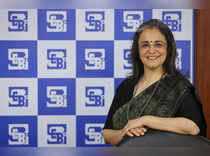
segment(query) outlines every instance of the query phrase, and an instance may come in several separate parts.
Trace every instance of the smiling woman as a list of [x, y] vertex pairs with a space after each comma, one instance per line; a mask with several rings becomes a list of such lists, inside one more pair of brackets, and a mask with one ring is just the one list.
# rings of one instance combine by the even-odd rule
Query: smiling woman
[[175, 64], [177, 52], [174, 38], [170, 29], [161, 20], [153, 19], [144, 23], [139, 27], [134, 35], [131, 53], [131, 59], [133, 68], [132, 75], [122, 82], [119, 86], [117, 90], [111, 106], [108, 115], [103, 131], [103, 135], [106, 142], [113, 145], [119, 145], [132, 137], [136, 138], [145, 135], [151, 135], [150, 131], [158, 131], [189, 135], [197, 135], [206, 136], [206, 125], [202, 109], [202, 105], [194, 87], [176, 68]]
[[[156, 28], [150, 28], [152, 29], [147, 29], [144, 31], [142, 33], [139, 39], [139, 55], [141, 60], [144, 65], [144, 71], [147, 70], [155, 69], [158, 70], [162, 70], [159, 72], [163, 72], [162, 65], [165, 61], [167, 53], [167, 47], [166, 40], [163, 34]], [[160, 69], [157, 69], [158, 68]]]

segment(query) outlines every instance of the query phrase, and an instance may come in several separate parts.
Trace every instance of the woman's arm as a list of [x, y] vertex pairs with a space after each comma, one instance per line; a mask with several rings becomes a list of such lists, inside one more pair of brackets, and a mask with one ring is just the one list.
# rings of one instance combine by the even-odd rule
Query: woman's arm
[[130, 130], [137, 127], [146, 127], [158, 130], [173, 132], [182, 134], [197, 135], [199, 134], [200, 130], [198, 126], [191, 120], [183, 117], [172, 117], [174, 118], [159, 117], [150, 115], [146, 115], [139, 118], [131, 120], [130, 119], [125, 127], [129, 130]]
[[102, 133], [104, 138], [105, 142], [114, 146], [118, 144], [123, 138], [126, 135], [131, 136], [129, 137], [135, 136], [139, 136], [144, 135], [145, 131], [146, 133], [146, 129], [145, 127], [158, 130], [167, 131], [182, 134], [194, 135], [198, 135], [200, 131], [199, 127], [192, 121], [189, 119], [181, 117], [168, 118], [164, 117], [159, 117], [150, 115], [146, 115], [136, 119], [130, 120], [128, 122], [124, 128], [120, 130], [104, 129]]
[[139, 136], [144, 135], [147, 130], [145, 127], [140, 127], [134, 128], [129, 130], [129, 129], [126, 128], [128, 127], [124, 127], [124, 128], [120, 130], [104, 129], [102, 133], [103, 136], [106, 143], [110, 144], [114, 146], [118, 144], [123, 138], [126, 135], [131, 137], [135, 136]]
[[110, 144], [114, 146], [118, 144], [123, 138], [126, 132], [125, 130], [124, 132], [124, 129], [119, 130], [105, 129], [104, 129], [102, 133], [103, 136], [106, 143]]

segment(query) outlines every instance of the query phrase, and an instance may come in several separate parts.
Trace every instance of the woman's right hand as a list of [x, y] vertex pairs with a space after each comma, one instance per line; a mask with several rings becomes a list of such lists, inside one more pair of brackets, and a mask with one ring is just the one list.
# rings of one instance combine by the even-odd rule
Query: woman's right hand
[[129, 130], [127, 130], [127, 132], [125, 134], [131, 137], [136, 136], [141, 136], [145, 135], [146, 131], [147, 133], [147, 128], [143, 127], [136, 127], [138, 128], [133, 128]]
[[144, 135], [147, 130], [148, 129], [144, 127], [140, 127], [129, 129], [126, 127], [124, 127], [124, 128], [120, 130], [104, 129], [102, 133], [104, 138], [105, 142], [114, 146], [118, 144], [123, 138], [126, 135], [131, 137], [136, 136], [140, 136]]
[[108, 129], [104, 129], [102, 133], [103, 136], [106, 143], [110, 144], [114, 146], [118, 144], [123, 138], [126, 134], [128, 132], [127, 129], [124, 128], [119, 130]]

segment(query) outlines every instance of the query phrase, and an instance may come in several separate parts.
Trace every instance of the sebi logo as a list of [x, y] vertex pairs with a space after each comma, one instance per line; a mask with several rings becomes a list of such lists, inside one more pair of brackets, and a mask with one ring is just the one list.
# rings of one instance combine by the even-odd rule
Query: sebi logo
[[89, 144], [87, 145], [94, 144], [105, 144], [105, 143], [104, 139], [102, 135], [102, 131], [104, 124], [96, 123], [86, 123], [85, 126], [85, 136], [86, 134], [85, 144]]
[[104, 26], [105, 28], [104, 20], [105, 22], [105, 15], [104, 11], [96, 11], [98, 12], [94, 11], [96, 12], [92, 11], [86, 11], [85, 14], [86, 25], [85, 30], [87, 32], [103, 32], [105, 31]]
[[28, 30], [28, 12], [26, 11], [9, 11], [8, 14], [8, 19], [9, 23], [8, 30], [10, 32], [27, 32]]
[[51, 70], [52, 69], [66, 69], [66, 49], [47, 49], [47, 69]]
[[28, 88], [26, 87], [9, 87], [9, 107], [28, 107]]
[[29, 145], [29, 125], [27, 124], [8, 124], [8, 137], [9, 135], [8, 144], [11, 145]]
[[140, 25], [142, 24], [144, 19], [143, 12], [144, 11], [124, 11], [123, 14], [123, 20], [124, 24], [123, 28], [123, 32], [135, 32], [139, 26]]
[[130, 49], [124, 49], [123, 54], [123, 68], [127, 70], [132, 68], [131, 61], [131, 53]]
[[112, 41], [79, 41], [77, 45], [76, 46], [78, 52], [77, 53], [77, 63], [76, 61], [77, 67], [77, 73], [76, 71], [77, 77], [113, 77], [113, 71], [114, 65], [113, 67], [114, 55], [114, 42]]
[[85, 66], [85, 70], [104, 70], [105, 68], [105, 49], [85, 49], [85, 58], [86, 62]]
[[47, 86], [47, 107], [50, 108], [63, 108], [67, 107], [67, 87], [65, 86]]
[[86, 95], [86, 99], [85, 106], [88, 107], [104, 107], [104, 94], [105, 90], [104, 87], [86, 87], [85, 89]]
[[176, 61], [176, 65], [177, 69], [181, 70], [182, 68], [182, 49], [181, 48], [177, 48], [177, 54]]
[[47, 17], [47, 32], [67, 32], [67, 15], [66, 11], [47, 11], [46, 14], [47, 12], [46, 17], [47, 15], [46, 19]]
[[162, 20], [167, 26], [168, 24], [168, 27], [172, 30], [170, 31], [177, 32], [175, 31], [180, 32], [181, 32], [181, 11], [163, 11], [162, 14]]
[[66, 128], [67, 130], [66, 124], [48, 124], [47, 127], [47, 132], [48, 136], [47, 140], [47, 144], [65, 144], [67, 143]]
[[8, 49], [8, 70], [27, 70], [29, 69], [28, 64], [29, 64], [28, 59], [29, 61], [28, 56], [28, 49]]

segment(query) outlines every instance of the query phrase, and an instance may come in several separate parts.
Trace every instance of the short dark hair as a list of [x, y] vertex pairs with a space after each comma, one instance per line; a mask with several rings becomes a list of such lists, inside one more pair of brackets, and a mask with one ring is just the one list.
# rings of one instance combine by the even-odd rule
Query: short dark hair
[[132, 69], [132, 73], [130, 77], [131, 78], [135, 81], [133, 82], [136, 83], [143, 74], [144, 72], [144, 66], [139, 56], [139, 46], [138, 41], [141, 34], [144, 30], [149, 29], [155, 28], [159, 30], [164, 36], [167, 42], [167, 54], [166, 59], [163, 65], [164, 74], [165, 73], [171, 75], [179, 73], [177, 69], [175, 64], [177, 52], [176, 47], [176, 45], [173, 34], [172, 33], [168, 26], [158, 19], [152, 19], [148, 21], [139, 26], [133, 37], [133, 40], [131, 50], [131, 57]]

